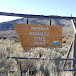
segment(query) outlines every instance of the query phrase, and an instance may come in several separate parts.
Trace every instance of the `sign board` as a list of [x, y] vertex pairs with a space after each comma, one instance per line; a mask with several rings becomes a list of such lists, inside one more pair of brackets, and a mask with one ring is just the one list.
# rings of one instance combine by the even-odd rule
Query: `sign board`
[[24, 49], [29, 49], [35, 47], [61, 47], [62, 45], [62, 26], [50, 25], [37, 25], [23, 24], [14, 24], [14, 29], [17, 33], [19, 37], [19, 41], [20, 41]]

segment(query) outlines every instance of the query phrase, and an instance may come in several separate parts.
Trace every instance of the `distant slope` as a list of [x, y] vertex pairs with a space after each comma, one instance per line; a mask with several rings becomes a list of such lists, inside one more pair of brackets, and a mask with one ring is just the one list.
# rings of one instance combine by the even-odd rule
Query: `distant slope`
[[[22, 19], [11, 20], [13, 21], [4, 22], [0, 23], [0, 31], [14, 30], [14, 26], [13, 28], [14, 24], [26, 24], [27, 22], [27, 18], [20, 18]], [[49, 25], [50, 24], [50, 20], [49, 19], [45, 19], [37, 18], [28, 18], [29, 20], [29, 24], [33, 24], [37, 25], [35, 24], [40, 25]], [[71, 21], [70, 20], [66, 20], [62, 19], [63, 20], [56, 19], [52, 19], [51, 22], [52, 20], [52, 25], [56, 25], [67, 26], [67, 27], [71, 26]]]

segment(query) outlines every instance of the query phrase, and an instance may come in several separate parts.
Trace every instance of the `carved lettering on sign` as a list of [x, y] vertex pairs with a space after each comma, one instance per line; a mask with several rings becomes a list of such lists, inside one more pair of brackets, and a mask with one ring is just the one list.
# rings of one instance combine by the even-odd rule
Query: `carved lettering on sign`
[[49, 36], [49, 32], [29, 32], [29, 35], [32, 36]]
[[34, 45], [45, 45], [45, 42], [34, 42]]
[[21, 43], [24, 49], [29, 49], [35, 47], [61, 47], [62, 45], [62, 26], [50, 25], [52, 26], [46, 25], [36, 25], [22, 24], [14, 24], [14, 29], [17, 33], [19, 36], [19, 40]]
[[49, 30], [48, 27], [31, 27], [31, 30]]
[[34, 40], [36, 40], [39, 41], [37, 40], [44, 41], [45, 41], [45, 37], [34, 37]]

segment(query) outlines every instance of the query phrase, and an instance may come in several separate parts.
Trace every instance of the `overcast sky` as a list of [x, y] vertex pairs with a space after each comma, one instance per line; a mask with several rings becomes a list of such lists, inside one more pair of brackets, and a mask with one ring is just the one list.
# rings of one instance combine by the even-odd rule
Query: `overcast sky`
[[[53, 15], [66, 16], [70, 16], [70, 13], [74, 16], [76, 17], [76, 0], [0, 0], [0, 12], [4, 12], [17, 13], [28, 14], [43, 15]], [[0, 22], [6, 21], [14, 19], [17, 19], [17, 17], [9, 17], [5, 16], [7, 17], [3, 16], [0, 16]]]

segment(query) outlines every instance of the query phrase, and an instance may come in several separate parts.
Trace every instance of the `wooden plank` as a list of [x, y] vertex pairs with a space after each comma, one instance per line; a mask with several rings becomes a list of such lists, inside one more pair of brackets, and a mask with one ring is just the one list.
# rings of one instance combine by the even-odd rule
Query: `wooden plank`
[[[62, 26], [50, 25], [52, 26], [46, 25], [36, 25], [22, 24], [15, 24], [14, 27], [15, 32], [16, 31], [19, 36], [19, 40], [24, 48], [24, 46], [27, 47], [61, 47], [62, 45]], [[61, 44], [58, 46], [53, 46], [53, 42], [55, 41], [57, 41]]]

